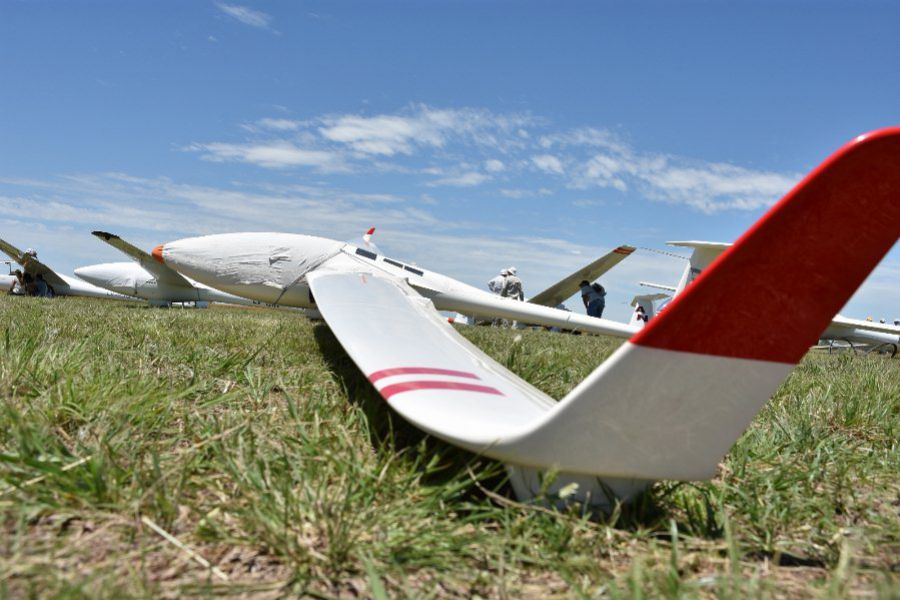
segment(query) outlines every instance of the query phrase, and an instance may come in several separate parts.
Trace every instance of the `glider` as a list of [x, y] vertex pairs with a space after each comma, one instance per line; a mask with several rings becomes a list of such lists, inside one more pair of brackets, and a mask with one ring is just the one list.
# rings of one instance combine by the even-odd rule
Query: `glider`
[[[416, 426], [448, 442], [506, 463], [515, 492], [522, 499], [565, 490], [569, 498], [601, 507], [616, 498], [625, 500], [656, 479], [699, 480], [714, 477], [721, 459], [870, 272], [895, 243], [900, 233], [900, 127], [862, 135], [841, 148], [795, 187], [693, 281], [657, 318], [631, 336], [635, 328], [500, 298], [435, 273], [340, 242], [312, 236], [269, 233], [224, 234], [175, 241], [156, 247], [152, 255], [189, 277], [227, 291], [267, 302], [316, 307], [354, 362], [391, 407]], [[601, 332], [632, 337], [559, 402], [520, 379], [461, 337], [434, 309], [542, 323], [565, 318]], [[545, 482], [547, 471], [557, 475]]]
[[[621, 245], [603, 256], [582, 267], [534, 296], [525, 300], [532, 304], [556, 308], [560, 306], [565, 300], [579, 292], [581, 280], [595, 281], [634, 252], [635, 248], [631, 246]], [[458, 312], [451, 322], [455, 324], [468, 325], [478, 323], [478, 319]]]
[[207, 303], [211, 301], [246, 305], [259, 303], [244, 298], [225, 293], [188, 279], [173, 269], [157, 261], [148, 253], [134, 246], [115, 234], [94, 230], [93, 235], [132, 258], [134, 262], [109, 263], [80, 267], [75, 270], [75, 275], [92, 284], [122, 294], [148, 300], [151, 306], [169, 306], [174, 302], [184, 302]]
[[59, 274], [43, 263], [32, 254], [24, 253], [4, 240], [0, 240], [0, 249], [14, 261], [22, 266], [24, 272], [36, 277], [41, 274], [56, 296], [81, 296], [130, 300], [130, 298], [109, 291], [72, 277]]
[[[826, 340], [847, 342], [851, 345], [858, 344], [874, 348], [892, 347], [894, 356], [900, 347], [900, 326], [848, 318], [838, 314], [833, 318], [824, 331], [820, 333], [819, 339]], [[693, 250], [679, 283], [675, 288], [670, 288], [675, 296], [679, 294], [722, 253], [732, 245], [727, 243], [695, 241], [675, 241], [667, 243], [672, 246], [689, 248]], [[790, 310], [796, 313], [807, 309], [803, 305], [795, 304]], [[656, 284], [646, 284], [642, 282], [642, 286], [661, 287]]]

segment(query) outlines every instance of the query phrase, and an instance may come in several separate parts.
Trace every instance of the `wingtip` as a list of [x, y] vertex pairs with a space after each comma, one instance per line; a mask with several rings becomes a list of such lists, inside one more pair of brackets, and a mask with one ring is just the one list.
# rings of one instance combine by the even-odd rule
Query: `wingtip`
[[163, 257], [164, 244], [160, 244], [153, 249], [151, 254], [156, 261], [162, 264], [166, 264]]
[[101, 238], [107, 241], [111, 239], [117, 238], [119, 237], [115, 235], [107, 232], [97, 230], [92, 232], [92, 235], [97, 236], [95, 237]]

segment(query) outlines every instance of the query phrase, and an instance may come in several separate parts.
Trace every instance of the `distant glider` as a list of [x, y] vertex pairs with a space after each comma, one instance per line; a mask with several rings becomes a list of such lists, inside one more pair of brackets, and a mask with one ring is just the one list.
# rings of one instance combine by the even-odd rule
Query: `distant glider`
[[81, 296], [129, 300], [126, 296], [114, 293], [75, 278], [59, 274], [43, 263], [35, 256], [22, 251], [5, 241], [0, 239], [0, 249], [14, 261], [22, 266], [23, 272], [35, 277], [40, 274], [50, 287], [56, 296]]
[[76, 276], [90, 283], [117, 293], [146, 300], [153, 306], [168, 306], [175, 302], [190, 302], [199, 303], [218, 302], [249, 305], [258, 303], [248, 299], [228, 294], [190, 280], [169, 267], [157, 261], [148, 253], [134, 246], [115, 234], [94, 230], [93, 235], [132, 258], [134, 262], [107, 263], [82, 267], [75, 269]]
[[[852, 140], [813, 171], [695, 279], [666, 308], [558, 403], [507, 370], [459, 335], [434, 309], [447, 310], [623, 336], [636, 331], [634, 327], [496, 297], [444, 276], [332, 240], [310, 236], [268, 233], [226, 234], [180, 240], [159, 246], [153, 254], [189, 277], [234, 293], [265, 301], [317, 307], [339, 341], [382, 397], [407, 420], [438, 438], [507, 463], [513, 487], [520, 499], [567, 489], [569, 498], [603, 506], [614, 496], [624, 500], [657, 479], [694, 480], [713, 478], [720, 460], [869, 273], [894, 244], [900, 233], [900, 127], [872, 132]], [[551, 486], [543, 486], [547, 470], [558, 474]]]
[[[879, 348], [890, 347], [894, 356], [900, 348], [900, 326], [848, 318], [838, 314], [831, 321], [819, 336], [820, 340], [848, 342], [851, 346], [859, 345], [871, 348]], [[676, 297], [700, 274], [713, 263], [716, 258], [732, 245], [727, 243], [695, 241], [675, 241], [668, 244], [672, 246], [689, 248], [693, 250], [679, 283], [673, 290]], [[791, 309], [796, 312], [805, 311], [807, 307], [796, 305]], [[724, 310], [732, 310], [726, 304]]]

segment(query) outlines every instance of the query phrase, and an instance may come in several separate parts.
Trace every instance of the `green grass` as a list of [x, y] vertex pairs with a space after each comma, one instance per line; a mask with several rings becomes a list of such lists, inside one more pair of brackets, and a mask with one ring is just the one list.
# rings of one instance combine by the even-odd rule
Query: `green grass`
[[[877, 356], [809, 354], [723, 462], [717, 480], [700, 483], [658, 482], [640, 502], [600, 519], [517, 504], [506, 484], [502, 466], [430, 439], [391, 412], [353, 365], [329, 331], [295, 313], [242, 309], [156, 310], [134, 305], [78, 299], [43, 300], [2, 296], [0, 308], [0, 597], [93, 597], [211, 595], [350, 597], [714, 597], [843, 597], [857, 595], [900, 596], [900, 361]], [[472, 327], [461, 332], [502, 363], [552, 395], [561, 397], [616, 348], [617, 340], [540, 332], [520, 332]], [[201, 565], [183, 547], [212, 564], [216, 571]], [[165, 540], [154, 526], [176, 538], [182, 547]]]

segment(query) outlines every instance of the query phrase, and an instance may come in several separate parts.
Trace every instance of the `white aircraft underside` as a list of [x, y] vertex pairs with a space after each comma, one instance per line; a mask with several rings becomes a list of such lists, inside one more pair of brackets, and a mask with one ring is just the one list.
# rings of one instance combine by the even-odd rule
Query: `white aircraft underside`
[[[507, 463], [516, 494], [525, 499], [540, 492], [542, 473], [552, 469], [560, 473], [550, 492], [572, 482], [579, 486], [573, 497], [600, 506], [609, 500], [606, 490], [623, 499], [656, 479], [702, 480], [714, 476], [719, 462], [756, 414], [900, 235], [900, 127], [861, 136], [842, 148], [792, 190], [643, 329], [498, 297], [447, 277], [343, 243], [318, 237], [275, 233], [224, 234], [176, 241], [157, 247], [153, 255], [190, 278], [232, 293], [271, 303], [317, 308], [344, 348], [381, 396], [408, 421], [441, 439]], [[631, 338], [558, 403], [465, 341], [435, 309], [542, 324]], [[855, 232], [853, 244], [844, 243], [847, 229]]]

